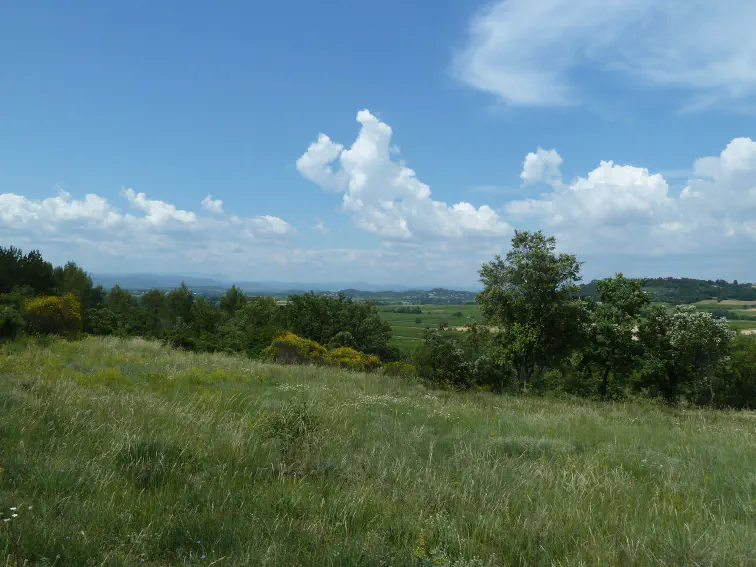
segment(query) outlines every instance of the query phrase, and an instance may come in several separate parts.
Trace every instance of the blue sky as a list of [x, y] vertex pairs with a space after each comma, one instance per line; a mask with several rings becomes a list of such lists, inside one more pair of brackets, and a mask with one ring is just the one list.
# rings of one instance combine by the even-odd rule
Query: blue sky
[[4, 2], [0, 13], [0, 123], [0, 244], [39, 249], [56, 264], [72, 259], [93, 272], [167, 272], [221, 274], [245, 280], [344, 281], [450, 286], [475, 284], [480, 263], [506, 251], [513, 229], [541, 229], [558, 237], [560, 249], [579, 255], [588, 279], [621, 270], [631, 275], [671, 275], [756, 281], [756, 145], [753, 141], [756, 82], [756, 43], [748, 23], [756, 20], [756, 6], [747, 1], [672, 0], [660, 6], [649, 0], [534, 0], [405, 2], [306, 1], [250, 2], [76, 2]]

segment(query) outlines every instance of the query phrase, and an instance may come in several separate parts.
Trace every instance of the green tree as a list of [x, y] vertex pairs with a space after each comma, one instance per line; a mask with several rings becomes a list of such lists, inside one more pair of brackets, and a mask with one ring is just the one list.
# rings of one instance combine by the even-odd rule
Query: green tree
[[713, 388], [712, 376], [727, 359], [735, 333], [730, 329], [725, 320], [712, 317], [711, 313], [703, 312], [690, 305], [676, 307], [671, 311], [659, 306], [654, 306], [646, 318], [641, 322], [638, 335], [644, 350], [643, 357], [643, 384], [662, 394], [667, 403], [674, 404], [687, 389], [705, 388], [709, 390], [709, 403], [714, 403], [715, 392]]
[[375, 304], [371, 302], [357, 302], [340, 294], [336, 297], [320, 296], [310, 293], [290, 296], [285, 308], [288, 329], [297, 335], [327, 345], [339, 332], [349, 332], [354, 340], [354, 348], [364, 353], [373, 354], [386, 358], [389, 352], [388, 343], [391, 336], [390, 324], [381, 320]]
[[572, 254], [555, 254], [556, 240], [552, 237], [546, 237], [540, 232], [515, 231], [510, 251], [503, 260], [499, 255], [480, 269], [480, 277], [485, 289], [476, 297], [486, 321], [497, 329], [497, 338], [501, 348], [500, 353], [514, 369], [519, 383], [526, 392], [534, 380], [540, 377], [549, 364], [557, 362], [568, 353], [574, 345], [575, 330], [580, 323], [582, 310], [579, 302], [573, 297], [578, 290], [580, 264]]
[[165, 300], [165, 294], [158, 289], [153, 289], [144, 293], [139, 299], [139, 306], [141, 313], [141, 326], [147, 334], [158, 337], [160, 333], [167, 328], [168, 324], [164, 324], [161, 318], [163, 313], [163, 307]]
[[249, 299], [237, 286], [233, 285], [227, 290], [226, 294], [221, 297], [219, 301], [219, 306], [221, 310], [230, 316], [234, 315], [237, 311], [243, 307], [248, 303]]
[[55, 288], [55, 280], [53, 276], [53, 268], [51, 263], [45, 261], [38, 250], [33, 250], [25, 255], [20, 249], [11, 246], [7, 248], [0, 247], [0, 293], [7, 293], [12, 292], [14, 288], [27, 286], [34, 290], [37, 295], [48, 295], [53, 293]]
[[606, 399], [610, 377], [614, 376], [615, 382], [619, 382], [618, 378], [626, 378], [632, 370], [640, 352], [640, 346], [634, 337], [641, 313], [650, 303], [649, 295], [643, 290], [644, 280], [628, 279], [619, 273], [614, 277], [596, 282], [600, 301], [591, 309], [585, 344], [586, 362], [600, 371], [600, 396], [602, 400]]
[[174, 327], [179, 320], [191, 326], [193, 319], [193, 312], [194, 296], [190, 288], [183, 282], [180, 286], [167, 293], [163, 302], [161, 312], [161, 318], [168, 328]]
[[259, 357], [273, 340], [285, 330], [285, 314], [283, 308], [276, 303], [274, 299], [269, 297], [255, 297], [248, 301], [229, 319], [218, 327], [220, 348], [228, 351], [243, 352], [252, 357]]

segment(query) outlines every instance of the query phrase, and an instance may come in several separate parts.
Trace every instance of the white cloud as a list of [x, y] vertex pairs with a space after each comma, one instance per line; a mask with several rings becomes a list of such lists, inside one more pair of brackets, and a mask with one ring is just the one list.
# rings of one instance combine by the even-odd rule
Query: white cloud
[[292, 226], [280, 218], [269, 215], [245, 218], [234, 216], [200, 216], [193, 212], [182, 210], [167, 202], [151, 199], [146, 194], [127, 189], [120, 193], [132, 208], [142, 214], [122, 213], [101, 196], [90, 193], [80, 200], [72, 199], [69, 193], [62, 191], [55, 197], [37, 200], [11, 193], [0, 194], [0, 239], [34, 247], [59, 246], [67, 255], [76, 251], [93, 250], [102, 255], [134, 259], [149, 256], [153, 259], [184, 258], [222, 252], [233, 247], [241, 247], [248, 250], [285, 241], [296, 232]]
[[357, 226], [387, 238], [402, 239], [419, 238], [456, 238], [474, 236], [502, 236], [511, 233], [511, 227], [501, 219], [495, 211], [486, 205], [476, 208], [465, 201], [450, 206], [443, 202], [432, 199], [430, 188], [416, 177], [415, 172], [394, 159], [397, 149], [391, 143], [392, 129], [365, 109], [356, 115], [361, 127], [358, 137], [349, 149], [330, 140], [328, 136], [322, 134], [297, 161], [297, 167], [301, 174], [326, 190], [343, 192], [343, 208], [351, 214]]
[[330, 229], [327, 227], [325, 225], [322, 221], [319, 221], [315, 224], [314, 229], [323, 234], [327, 234], [330, 233]]
[[[668, 183], [662, 175], [643, 168], [616, 164], [611, 161], [601, 162], [598, 168], [566, 185], [561, 182], [538, 198], [512, 201], [505, 208], [511, 220], [532, 225], [557, 235], [563, 246], [574, 251], [640, 254], [673, 254], [697, 251], [713, 251], [723, 254], [739, 254], [755, 245], [756, 191], [756, 143], [746, 137], [732, 140], [719, 156], [698, 159], [693, 166], [693, 177], [677, 199], [670, 195]], [[544, 176], [533, 174], [527, 168], [533, 164], [526, 159], [522, 177], [545, 181]]]
[[44, 228], [73, 221], [79, 221], [85, 224], [99, 224], [103, 226], [110, 225], [118, 221], [121, 217], [111, 209], [106, 200], [96, 194], [87, 194], [83, 200], [72, 200], [70, 194], [60, 190], [57, 196], [41, 200], [29, 200], [22, 196], [11, 193], [0, 194], [0, 220], [6, 227], [19, 228], [34, 225]]
[[756, 3], [749, 0], [668, 0], [662, 3], [651, 0], [500, 0], [478, 13], [471, 21], [468, 44], [455, 55], [453, 68], [458, 77], [471, 86], [518, 105], [551, 106], [578, 103], [584, 94], [577, 88], [575, 76], [587, 68], [607, 74], [604, 81], [619, 74], [640, 86], [660, 86], [684, 89], [692, 94], [686, 109], [698, 110], [723, 101], [742, 100], [756, 95], [756, 38], [752, 30], [756, 15]]
[[141, 211], [146, 213], [143, 218], [147, 222], [156, 226], [164, 225], [173, 221], [177, 221], [181, 223], [195, 223], [197, 220], [195, 213], [177, 209], [174, 205], [158, 200], [152, 200], [148, 199], [145, 193], [136, 193], [133, 189], [129, 188], [122, 191], [122, 195], [127, 199], [134, 209]]
[[208, 194], [201, 202], [203, 208], [207, 211], [218, 215], [223, 214], [223, 201], [219, 199], [213, 200], [212, 195]]
[[554, 187], [558, 187], [562, 185], [561, 165], [563, 164], [563, 159], [556, 150], [545, 150], [539, 147], [536, 152], [532, 152], [527, 155], [524, 162], [523, 169], [520, 176], [524, 184], [532, 184], [542, 182], [546, 183]]

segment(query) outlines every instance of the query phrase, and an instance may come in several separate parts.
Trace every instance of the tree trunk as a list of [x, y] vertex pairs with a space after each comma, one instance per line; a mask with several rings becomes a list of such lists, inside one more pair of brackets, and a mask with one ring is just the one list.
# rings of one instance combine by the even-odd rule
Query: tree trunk
[[604, 401], [606, 397], [608, 386], [608, 378], [611, 371], [611, 367], [606, 367], [602, 380], [601, 386], [600, 397], [601, 401]]

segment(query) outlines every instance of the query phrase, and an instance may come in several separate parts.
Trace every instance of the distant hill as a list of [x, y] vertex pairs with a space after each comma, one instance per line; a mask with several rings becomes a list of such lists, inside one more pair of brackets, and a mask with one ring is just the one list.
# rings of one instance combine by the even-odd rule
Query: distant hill
[[[749, 283], [728, 282], [724, 280], [704, 280], [688, 278], [668, 278], [649, 278], [644, 289], [650, 293], [654, 301], [676, 304], [694, 303], [699, 301], [711, 299], [731, 299], [747, 301], [756, 300], [756, 287]], [[596, 299], [598, 296], [595, 280], [582, 286], [580, 295]]]

